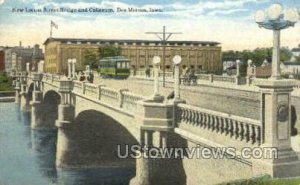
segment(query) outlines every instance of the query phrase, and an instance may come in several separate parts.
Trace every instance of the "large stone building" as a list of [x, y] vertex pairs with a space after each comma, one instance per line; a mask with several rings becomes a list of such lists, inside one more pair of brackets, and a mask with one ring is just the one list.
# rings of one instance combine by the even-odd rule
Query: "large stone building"
[[[45, 69], [47, 72], [58, 73], [67, 73], [67, 60], [70, 58], [77, 58], [76, 69], [83, 69], [84, 63], [84, 56], [88, 53], [97, 53], [100, 46], [110, 45], [122, 48], [122, 55], [130, 59], [131, 63], [131, 68], [138, 70], [142, 70], [147, 67], [152, 67], [152, 60], [155, 55], [162, 56], [163, 54], [163, 47], [160, 41], [140, 40], [122, 40], [100, 39], [79, 39], [57, 38], [48, 38], [45, 42]], [[190, 41], [168, 41], [168, 43], [165, 47], [165, 67], [167, 71], [172, 71], [172, 57], [179, 54], [182, 58], [182, 67], [188, 67], [196, 69], [194, 70], [199, 70], [211, 72], [222, 71], [221, 50], [218, 42]]]
[[34, 47], [27, 46], [29, 47], [23, 47], [20, 42], [20, 45], [15, 47], [9, 47], [5, 48], [4, 52], [5, 54], [5, 71], [8, 72], [13, 70], [14, 71], [22, 71], [26, 70], [26, 63], [30, 63], [30, 70], [35, 71], [37, 70], [37, 63], [44, 58], [43, 52], [39, 45], [35, 45]]

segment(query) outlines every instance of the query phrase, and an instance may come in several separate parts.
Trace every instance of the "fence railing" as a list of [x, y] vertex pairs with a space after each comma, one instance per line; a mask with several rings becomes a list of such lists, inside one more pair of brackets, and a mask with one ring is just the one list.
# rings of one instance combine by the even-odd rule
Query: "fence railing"
[[237, 140], [244, 141], [248, 143], [259, 145], [262, 143], [262, 125], [260, 121], [227, 114], [201, 108], [184, 104], [178, 104], [176, 110], [176, 123], [178, 127], [181, 124], [189, 124], [195, 127], [195, 129], [202, 129], [224, 135], [224, 136], [233, 138]]
[[123, 108], [129, 111], [135, 111], [137, 108], [137, 102], [141, 100], [144, 100], [145, 98], [145, 97], [138, 95], [132, 93], [127, 91], [123, 91], [125, 92], [122, 92], [123, 97], [122, 108]]

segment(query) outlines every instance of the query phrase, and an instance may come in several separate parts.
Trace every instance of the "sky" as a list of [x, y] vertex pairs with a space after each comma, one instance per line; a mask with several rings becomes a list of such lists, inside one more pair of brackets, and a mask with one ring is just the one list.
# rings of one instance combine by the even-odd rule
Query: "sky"
[[[14, 46], [18, 45], [20, 40], [26, 46], [37, 44], [42, 45], [46, 39], [50, 36], [50, 25], [51, 19], [58, 27], [58, 29], [53, 28], [53, 37], [64, 38], [88, 38], [111, 39], [136, 39], [155, 40], [159, 39], [155, 36], [144, 32], [161, 31], [165, 24], [167, 32], [180, 32], [183, 34], [172, 35], [169, 40], [182, 40], [213, 41], [220, 42], [223, 50], [237, 50], [252, 49], [264, 47], [272, 47], [272, 40], [273, 36], [272, 31], [263, 29], [258, 27], [254, 20], [254, 15], [257, 10], [266, 10], [272, 3], [280, 3], [287, 9], [295, 7], [300, 11], [300, 0], [136, 0], [52, 0], [0, 0], [0, 46]], [[286, 47], [293, 48], [300, 44], [300, 21], [295, 26], [282, 31], [281, 38], [281, 45]], [[77, 10], [88, 8], [111, 9], [115, 12], [45, 12], [43, 8], [50, 9], [64, 8]], [[145, 9], [149, 11], [147, 12], [117, 12], [118, 8], [128, 10], [128, 8]], [[42, 10], [42, 12], [27, 12], [29, 9]], [[150, 8], [160, 10], [160, 12], [149, 12]], [[24, 11], [18, 13], [18, 9]]]

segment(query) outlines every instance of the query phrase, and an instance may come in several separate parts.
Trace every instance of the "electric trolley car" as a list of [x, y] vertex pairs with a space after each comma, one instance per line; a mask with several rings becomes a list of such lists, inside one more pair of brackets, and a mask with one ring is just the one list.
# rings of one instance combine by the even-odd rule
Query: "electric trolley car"
[[130, 76], [130, 61], [126, 58], [123, 56], [116, 56], [114, 57], [105, 57], [99, 61], [100, 73], [102, 77], [107, 78], [119, 78], [124, 79]]

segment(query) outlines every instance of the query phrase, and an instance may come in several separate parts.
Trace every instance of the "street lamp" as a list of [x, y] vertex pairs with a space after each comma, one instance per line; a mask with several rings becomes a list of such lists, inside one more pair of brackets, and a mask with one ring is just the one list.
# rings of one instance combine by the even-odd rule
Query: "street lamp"
[[180, 64], [182, 60], [181, 56], [177, 55], [173, 57], [174, 69], [174, 75], [175, 79], [174, 84], [174, 98], [175, 100], [179, 100], [180, 98], [180, 76], [179, 72]]
[[44, 73], [44, 60], [41, 60], [40, 63], [40, 73]]
[[155, 56], [153, 57], [154, 73], [154, 97], [159, 96], [159, 65], [161, 61], [160, 57], [159, 56]]
[[29, 73], [30, 71], [30, 63], [28, 61], [26, 64], [26, 72]]
[[76, 58], [73, 58], [72, 61], [73, 66], [72, 67], [72, 77], [75, 78], [76, 77], [75, 74], [75, 70]]
[[71, 78], [71, 73], [72, 63], [72, 59], [68, 59], [68, 78]]
[[299, 20], [299, 14], [297, 10], [298, 9], [291, 9], [287, 10], [285, 14], [283, 12], [283, 8], [281, 4], [273, 4], [268, 8], [266, 12], [261, 10], [257, 11], [255, 15], [255, 20], [259, 27], [262, 27], [266, 29], [273, 30], [273, 44], [272, 65], [272, 74], [271, 78], [275, 79], [279, 79], [280, 77], [280, 30], [285, 29], [289, 27], [294, 26], [297, 21]]

